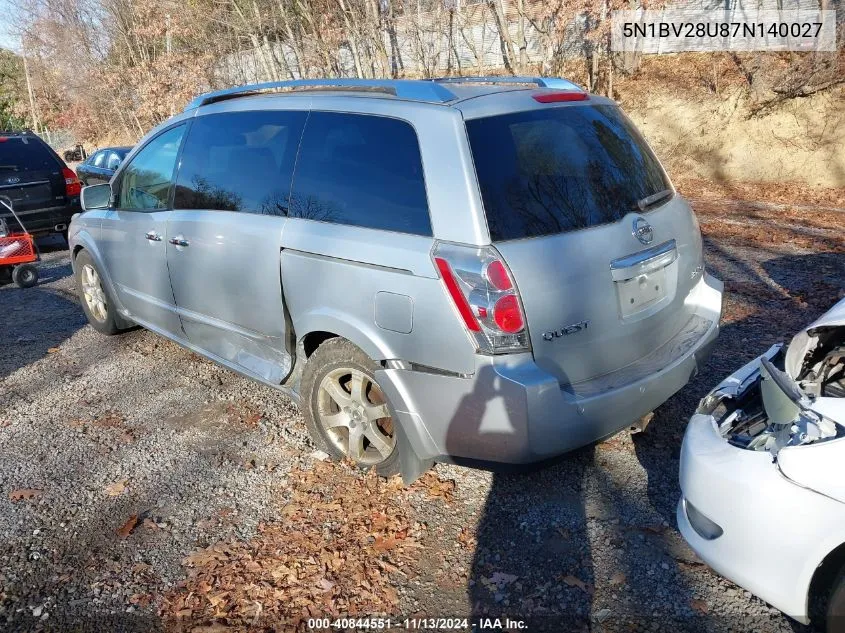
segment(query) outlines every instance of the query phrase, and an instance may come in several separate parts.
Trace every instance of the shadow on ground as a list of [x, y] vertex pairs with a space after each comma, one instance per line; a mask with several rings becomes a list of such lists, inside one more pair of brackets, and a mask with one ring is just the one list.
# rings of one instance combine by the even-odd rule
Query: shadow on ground
[[45, 356], [49, 350], [57, 346], [86, 324], [84, 315], [74, 296], [68, 291], [50, 287], [51, 282], [57, 281], [72, 275], [71, 267], [68, 259], [62, 251], [66, 250], [66, 245], [61, 237], [49, 237], [38, 240], [43, 258], [37, 265], [39, 272], [39, 284], [32, 288], [21, 289], [11, 284], [0, 287], [0, 378]]

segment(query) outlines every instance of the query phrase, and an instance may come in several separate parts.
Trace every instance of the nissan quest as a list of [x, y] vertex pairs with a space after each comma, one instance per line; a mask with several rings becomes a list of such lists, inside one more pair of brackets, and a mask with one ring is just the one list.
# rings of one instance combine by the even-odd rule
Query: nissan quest
[[109, 336], [140, 325], [228, 368], [286, 393], [298, 403], [314, 442], [333, 457], [412, 481], [435, 461], [491, 465], [536, 463], [610, 436], [656, 408], [686, 384], [709, 355], [718, 334], [723, 285], [705, 270], [699, 223], [636, 128], [613, 101], [587, 93], [564, 79], [475, 77], [434, 80], [301, 80], [240, 87], [201, 95], [182, 112], [151, 131], [124, 160], [109, 183], [86, 187], [69, 235], [73, 265], [85, 315], [96, 330]]

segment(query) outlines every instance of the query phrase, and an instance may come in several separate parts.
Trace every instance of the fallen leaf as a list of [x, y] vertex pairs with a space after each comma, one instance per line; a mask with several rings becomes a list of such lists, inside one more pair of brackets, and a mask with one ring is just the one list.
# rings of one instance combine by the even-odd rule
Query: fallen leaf
[[43, 489], [17, 489], [9, 492], [9, 497], [11, 501], [16, 501], [24, 499], [31, 499], [35, 497], [41, 497], [43, 493]]
[[152, 596], [149, 594], [133, 594], [129, 599], [130, 603], [144, 607], [148, 606], [152, 600]]
[[620, 585], [625, 583], [626, 577], [624, 573], [620, 572], [617, 572], [610, 578], [609, 583], [611, 586], [615, 586]]
[[404, 537], [400, 538], [396, 536], [390, 536], [388, 537], [377, 537], [373, 544], [374, 549], [378, 551], [386, 551], [392, 549], [397, 546]]
[[151, 531], [157, 531], [161, 529], [153, 520], [149, 518], [145, 518], [142, 523], [145, 528]]
[[216, 607], [226, 602], [226, 597], [228, 596], [228, 592], [223, 592], [217, 594], [208, 596], [208, 600], [212, 607]]
[[578, 578], [573, 575], [568, 575], [560, 579], [570, 587], [575, 586], [588, 593], [590, 593], [588, 585], [584, 582]]
[[398, 604], [399, 600], [398, 594], [396, 590], [389, 586], [385, 586], [383, 589], [385, 596], [388, 601], [394, 605]]
[[415, 488], [421, 488], [425, 490], [431, 498], [441, 498], [445, 501], [450, 502], [453, 498], [456, 485], [454, 480], [441, 478], [434, 471], [429, 470], [411, 486]]
[[105, 487], [105, 493], [109, 496], [118, 496], [125, 491], [126, 487], [127, 480], [120, 480]]
[[139, 516], [136, 514], [132, 514], [127, 520], [116, 532], [120, 536], [124, 538], [128, 537], [138, 524], [139, 522]]
[[691, 599], [690, 604], [691, 608], [699, 613], [704, 614], [709, 614], [709, 607], [707, 603], [703, 600], [697, 599]]
[[53, 348], [48, 348], [47, 353], [51, 354], [56, 353], [60, 351], [60, 348], [56, 347], [51, 347]]
[[334, 585], [334, 583], [324, 577], [317, 582], [317, 586], [324, 591], [328, 591], [332, 589]]
[[124, 422], [124, 417], [119, 413], [111, 411], [92, 421], [92, 425], [99, 428], [118, 428], [122, 426]]

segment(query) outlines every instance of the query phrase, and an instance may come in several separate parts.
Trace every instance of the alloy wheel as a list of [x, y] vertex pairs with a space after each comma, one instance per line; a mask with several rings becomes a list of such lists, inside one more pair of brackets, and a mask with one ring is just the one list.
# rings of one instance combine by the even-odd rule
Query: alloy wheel
[[81, 281], [84, 298], [90, 313], [98, 322], [105, 322], [108, 316], [108, 307], [105, 293], [99, 276], [95, 268], [89, 264], [85, 264], [82, 269], [81, 274]]
[[339, 451], [361, 465], [373, 466], [381, 463], [390, 457], [396, 445], [396, 439], [393, 423], [385, 397], [378, 385], [364, 372], [353, 368], [340, 368], [329, 372], [320, 383], [317, 400], [317, 411], [320, 423], [327, 437]]

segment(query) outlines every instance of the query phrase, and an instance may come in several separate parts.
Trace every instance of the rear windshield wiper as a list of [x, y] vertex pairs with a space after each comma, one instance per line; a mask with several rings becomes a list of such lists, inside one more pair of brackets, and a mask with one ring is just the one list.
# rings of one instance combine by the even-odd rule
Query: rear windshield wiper
[[673, 194], [672, 190], [666, 189], [646, 197], [637, 202], [637, 206], [641, 211], [645, 211], [649, 208], [666, 199], [672, 196]]

